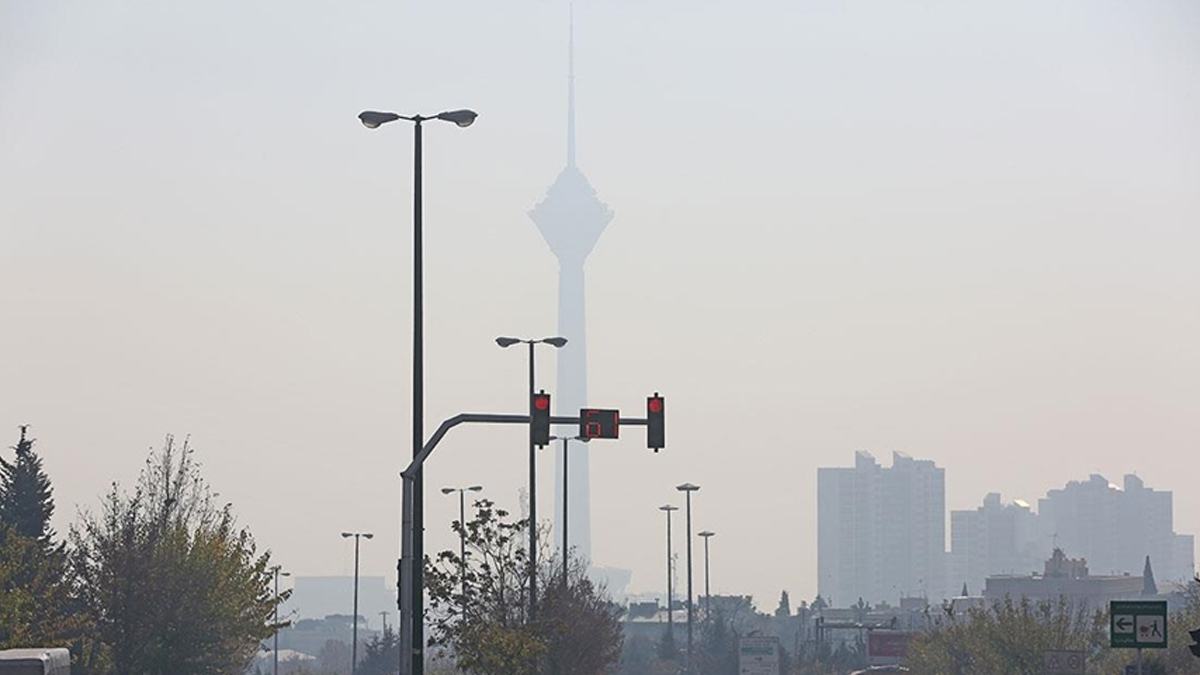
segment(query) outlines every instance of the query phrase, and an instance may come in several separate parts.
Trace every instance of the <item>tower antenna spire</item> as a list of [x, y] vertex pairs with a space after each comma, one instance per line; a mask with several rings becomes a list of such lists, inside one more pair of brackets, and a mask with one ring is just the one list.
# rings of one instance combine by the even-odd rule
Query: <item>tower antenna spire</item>
[[569, 7], [568, 71], [568, 106], [567, 137], [567, 166], [576, 167], [576, 142], [575, 119], [574, 62], [573, 17], [573, 3]]

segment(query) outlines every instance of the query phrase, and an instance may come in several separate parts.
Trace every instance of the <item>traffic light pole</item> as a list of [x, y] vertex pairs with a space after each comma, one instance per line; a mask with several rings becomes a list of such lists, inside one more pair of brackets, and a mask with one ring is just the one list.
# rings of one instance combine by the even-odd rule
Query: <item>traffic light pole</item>
[[[413, 664], [418, 660], [424, 661], [423, 644], [415, 644], [415, 636], [423, 633], [423, 610], [423, 584], [420, 576], [415, 573], [414, 554], [414, 534], [418, 525], [414, 521], [414, 485], [419, 476], [424, 463], [449, 431], [460, 424], [531, 424], [531, 415], [475, 413], [461, 413], [442, 422], [421, 450], [401, 473], [403, 481], [402, 501], [401, 549], [399, 594], [401, 655], [413, 655], [411, 659], [401, 658], [400, 663], [403, 669], [400, 675], [413, 675]], [[579, 425], [579, 416], [551, 416], [550, 423], [561, 425]], [[648, 426], [647, 418], [621, 418], [620, 423], [624, 426]]]

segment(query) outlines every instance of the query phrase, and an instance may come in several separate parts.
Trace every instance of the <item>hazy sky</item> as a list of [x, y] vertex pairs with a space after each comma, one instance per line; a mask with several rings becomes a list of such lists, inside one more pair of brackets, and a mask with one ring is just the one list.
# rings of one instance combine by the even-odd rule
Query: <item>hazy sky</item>
[[[788, 588], [795, 603], [816, 593], [815, 468], [852, 464], [854, 450], [903, 451], [945, 466], [949, 509], [974, 508], [989, 490], [1032, 501], [1072, 479], [1137, 472], [1153, 488], [1175, 490], [1176, 531], [1200, 533], [1200, 494], [1193, 491], [1200, 437], [1200, 4], [1188, 1], [924, 3], [837, 1], [578, 1], [575, 5], [580, 165], [616, 215], [588, 261], [590, 402], [638, 416], [652, 390], [668, 396], [668, 449], [653, 455], [639, 430], [591, 449], [594, 562], [633, 569], [632, 591], [663, 588], [663, 505], [684, 480], [703, 486], [693, 501], [695, 529], [712, 529], [712, 590], [752, 594], [765, 610]], [[31, 424], [55, 490], [59, 533], [116, 480], [128, 484], [165, 434], [190, 435], [209, 480], [284, 567], [302, 575], [350, 573], [353, 555], [340, 530], [375, 531], [363, 548], [363, 573], [394, 577], [399, 525], [399, 469], [410, 451], [411, 131], [403, 126], [365, 131], [354, 117], [366, 107], [425, 113], [467, 106], [481, 112], [476, 126], [429, 125], [426, 134], [427, 429], [458, 411], [523, 412], [526, 358], [491, 343], [496, 334], [546, 336], [556, 329], [556, 263], [527, 214], [565, 163], [566, 2], [125, 2], [0, 0], [0, 442], [15, 444], [18, 424]], [[433, 488], [474, 482], [514, 512], [526, 471], [523, 428], [456, 429], [427, 466], [427, 549], [451, 548], [458, 503]], [[553, 461], [545, 455], [538, 495], [552, 505]], [[553, 358], [541, 359], [539, 383], [553, 385]]]

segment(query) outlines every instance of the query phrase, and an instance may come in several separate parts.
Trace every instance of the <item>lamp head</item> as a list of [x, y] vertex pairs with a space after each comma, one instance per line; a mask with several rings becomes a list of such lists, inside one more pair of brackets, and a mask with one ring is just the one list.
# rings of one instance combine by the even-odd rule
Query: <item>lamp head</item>
[[452, 122], [458, 126], [463, 128], [471, 126], [474, 122], [477, 116], [476, 112], [465, 109], [460, 110], [448, 111], [437, 114], [436, 118], [440, 120]]
[[479, 485], [475, 485], [467, 488], [467, 490], [474, 492], [478, 492], [482, 490], [483, 486]]
[[384, 124], [398, 120], [401, 117], [396, 113], [372, 111], [364, 111], [358, 116], [362, 124], [369, 129], [374, 129]]
[[542, 339], [541, 342], [548, 344], [557, 348], [561, 348], [567, 344], [568, 340], [564, 337], [560, 337], [556, 336]]
[[710, 537], [715, 535], [715, 532], [706, 530], [705, 530], [698, 533], [698, 536], [706, 538]]
[[495, 340], [496, 344], [503, 348], [506, 348], [515, 344], [522, 342], [519, 338], [507, 337], [497, 337]]
[[354, 535], [352, 534], [354, 533], [346, 532], [342, 532], [341, 535], [344, 538], [348, 538]]
[[361, 536], [366, 539], [372, 539], [374, 535], [372, 534], [374, 533], [362, 533]]
[[674, 511], [680, 508], [669, 504], [658, 507], [660, 510], [668, 512]]
[[456, 488], [450, 487], [443, 487], [440, 491], [444, 494], [450, 494], [456, 491]]
[[678, 485], [676, 489], [685, 492], [697, 491], [701, 488], [699, 486], [689, 483], [683, 483], [685, 484]]

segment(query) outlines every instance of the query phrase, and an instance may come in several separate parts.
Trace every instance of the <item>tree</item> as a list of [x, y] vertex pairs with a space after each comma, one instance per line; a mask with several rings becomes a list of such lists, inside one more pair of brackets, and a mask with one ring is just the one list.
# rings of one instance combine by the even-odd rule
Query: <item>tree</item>
[[556, 578], [549, 574], [539, 601], [537, 628], [547, 641], [548, 649], [546, 657], [547, 671], [560, 675], [599, 675], [618, 662], [621, 652], [623, 637], [620, 621], [622, 610], [605, 596], [586, 575], [584, 565], [578, 562], [569, 567], [566, 581], [560, 572]]
[[786, 618], [791, 616], [790, 600], [787, 590], [782, 590], [780, 600], [773, 616], [779, 618]]
[[54, 509], [49, 478], [42, 470], [41, 460], [33, 450], [34, 440], [27, 437], [27, 427], [23, 425], [12, 463], [0, 458], [0, 649], [34, 644], [47, 645], [66, 644], [80, 635], [85, 622], [74, 609], [64, 546], [54, 544], [49, 521]]
[[1086, 605], [1074, 605], [1066, 599], [1035, 602], [1023, 597], [1020, 601], [1006, 599], [984, 607], [973, 607], [962, 613], [955, 613], [951, 604], [943, 606], [943, 616], [936, 620], [929, 631], [913, 639], [909, 649], [909, 665], [914, 673], [936, 673], [940, 675], [979, 675], [1001, 673], [1016, 675], [1040, 675], [1044, 669], [1043, 653], [1049, 650], [1082, 650], [1092, 662], [1105, 652], [1107, 643], [1107, 621], [1103, 611], [1090, 611]]
[[50, 519], [54, 510], [50, 480], [42, 469], [41, 459], [33, 449], [34, 440], [26, 437], [28, 426], [21, 426], [19, 443], [14, 447], [15, 457], [11, 463], [0, 457], [0, 527], [12, 527], [19, 535], [48, 545], [53, 535], [50, 525]]
[[100, 648], [79, 657], [77, 672], [96, 675], [157, 673], [196, 674], [245, 672], [261, 641], [273, 633], [272, 613], [280, 599], [271, 592], [270, 554], [259, 554], [250, 532], [237, 526], [230, 504], [218, 508], [186, 441], [180, 449], [169, 435], [161, 451], [151, 454], [131, 495], [115, 484], [104, 500], [100, 517], [82, 512], [79, 524], [71, 528], [71, 562], [82, 611], [93, 621]]
[[66, 556], [61, 546], [46, 548], [38, 540], [20, 536], [15, 528], [0, 528], [0, 649], [34, 645], [66, 645], [80, 634], [84, 625], [83, 618], [75, 612], [71, 596], [71, 582], [67, 574]]
[[699, 672], [703, 675], [735, 675], [738, 671], [738, 635], [730, 619], [719, 606], [710, 618], [702, 625], [700, 636], [698, 654], [696, 655]]
[[[431, 646], [438, 648], [437, 656], [453, 656], [460, 669], [482, 675], [531, 675], [545, 668], [559, 675], [600, 675], [619, 660], [622, 641], [618, 608], [586, 577], [583, 564], [573, 560], [566, 571], [547, 545], [539, 554], [540, 568], [536, 571], [541, 589], [534, 620], [530, 621], [527, 589], [532, 573], [524, 536], [529, 521], [508, 519], [509, 514], [486, 499], [476, 502], [475, 517], [468, 523], [455, 522], [452, 529], [465, 538], [468, 553], [465, 568], [457, 550], [438, 553], [435, 563], [427, 559], [425, 581], [430, 600]], [[552, 537], [546, 536], [540, 540], [552, 545]]]
[[385, 625], [383, 632], [371, 638], [365, 645], [365, 654], [358, 665], [357, 672], [361, 675], [391, 675], [396, 670], [400, 655], [400, 643], [399, 636], [392, 626]]

